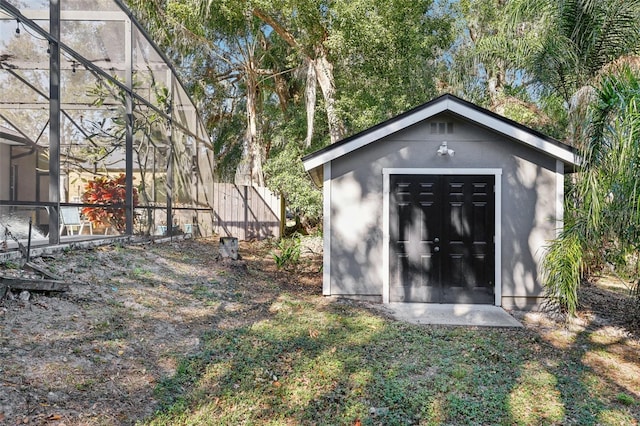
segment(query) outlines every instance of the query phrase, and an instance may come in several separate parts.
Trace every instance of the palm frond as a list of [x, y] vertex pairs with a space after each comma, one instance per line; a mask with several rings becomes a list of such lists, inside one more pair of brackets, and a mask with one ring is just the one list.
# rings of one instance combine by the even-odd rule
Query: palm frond
[[580, 238], [579, 233], [572, 228], [567, 228], [559, 238], [553, 241], [549, 247], [543, 262], [543, 266], [545, 273], [543, 282], [546, 290], [546, 294], [550, 301], [557, 306], [565, 309], [570, 315], [574, 314], [578, 306], [578, 290], [583, 275], [584, 265], [584, 245]]

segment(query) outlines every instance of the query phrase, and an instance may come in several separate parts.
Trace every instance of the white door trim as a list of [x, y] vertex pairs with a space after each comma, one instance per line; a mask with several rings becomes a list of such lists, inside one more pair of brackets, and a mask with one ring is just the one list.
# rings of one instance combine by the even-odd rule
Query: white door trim
[[323, 164], [324, 181], [323, 184], [323, 231], [325, 235], [323, 239], [323, 295], [327, 296], [331, 295], [331, 237], [331, 169], [331, 161]]
[[494, 248], [495, 298], [494, 305], [501, 306], [502, 289], [501, 276], [501, 184], [502, 168], [463, 168], [459, 169], [451, 168], [383, 168], [382, 172], [383, 176], [383, 261], [382, 276], [383, 287], [382, 291], [383, 303], [388, 304], [390, 300], [390, 276], [389, 252], [390, 234], [389, 227], [390, 187], [390, 175], [402, 174], [413, 175], [493, 175], [495, 178], [495, 213], [494, 217], [495, 223]]

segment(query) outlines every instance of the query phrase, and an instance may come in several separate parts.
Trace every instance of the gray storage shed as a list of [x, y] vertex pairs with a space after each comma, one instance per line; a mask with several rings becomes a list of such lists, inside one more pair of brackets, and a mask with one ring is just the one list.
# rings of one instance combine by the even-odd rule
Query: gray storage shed
[[324, 190], [324, 245], [323, 294], [388, 302], [457, 303], [489, 304], [511, 308], [530, 309], [539, 305], [544, 295], [541, 283], [541, 261], [548, 242], [557, 236], [563, 225], [564, 175], [578, 166], [578, 156], [572, 148], [527, 127], [451, 95], [443, 95], [419, 107], [304, 157], [304, 167]]

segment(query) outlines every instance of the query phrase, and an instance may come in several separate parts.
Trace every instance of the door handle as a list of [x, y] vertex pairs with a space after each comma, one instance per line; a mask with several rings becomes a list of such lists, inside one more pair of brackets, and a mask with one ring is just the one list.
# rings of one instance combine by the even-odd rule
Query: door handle
[[434, 248], [434, 252], [439, 252], [440, 250], [441, 249], [437, 246], [435, 247]]

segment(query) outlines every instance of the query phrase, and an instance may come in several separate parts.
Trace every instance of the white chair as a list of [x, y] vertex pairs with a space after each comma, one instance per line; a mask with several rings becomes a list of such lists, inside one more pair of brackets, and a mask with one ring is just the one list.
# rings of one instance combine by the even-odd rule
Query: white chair
[[90, 235], [93, 235], [93, 226], [91, 221], [85, 220], [81, 218], [80, 209], [77, 207], [68, 207], [60, 206], [60, 234], [61, 236], [65, 227], [67, 235], [74, 235], [74, 229], [77, 228], [78, 230], [77, 236], [78, 235], [82, 234], [82, 230], [86, 224], [89, 228]]

